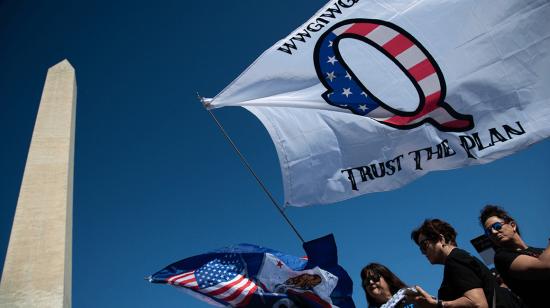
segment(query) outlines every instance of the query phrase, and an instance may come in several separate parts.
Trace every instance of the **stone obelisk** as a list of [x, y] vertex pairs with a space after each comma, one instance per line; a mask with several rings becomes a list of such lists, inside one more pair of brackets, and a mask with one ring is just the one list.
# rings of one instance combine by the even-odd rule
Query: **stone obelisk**
[[74, 69], [66, 59], [48, 70], [28, 154], [0, 284], [0, 307], [71, 307], [72, 249], [72, 219], [73, 167], [76, 101], [76, 82]]

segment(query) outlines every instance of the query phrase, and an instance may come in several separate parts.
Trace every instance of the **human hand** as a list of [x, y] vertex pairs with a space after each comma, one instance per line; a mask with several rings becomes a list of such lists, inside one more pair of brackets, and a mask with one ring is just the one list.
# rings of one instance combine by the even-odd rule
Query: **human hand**
[[422, 308], [432, 308], [437, 307], [437, 300], [420, 287], [419, 286], [415, 286], [414, 288], [418, 291], [416, 293], [412, 292], [408, 292], [406, 293], [407, 297], [407, 300], [410, 301], [414, 302], [418, 306]]
[[412, 297], [417, 296], [419, 295], [418, 291], [413, 287], [410, 287], [405, 289], [404, 294], [406, 296]]

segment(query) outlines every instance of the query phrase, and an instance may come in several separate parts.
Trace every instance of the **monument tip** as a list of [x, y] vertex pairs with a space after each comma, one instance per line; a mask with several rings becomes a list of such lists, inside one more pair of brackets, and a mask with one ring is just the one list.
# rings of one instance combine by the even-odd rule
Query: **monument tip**
[[63, 60], [53, 66], [48, 69], [51, 70], [67, 70], [74, 71], [74, 69], [73, 67], [67, 59], [63, 59]]

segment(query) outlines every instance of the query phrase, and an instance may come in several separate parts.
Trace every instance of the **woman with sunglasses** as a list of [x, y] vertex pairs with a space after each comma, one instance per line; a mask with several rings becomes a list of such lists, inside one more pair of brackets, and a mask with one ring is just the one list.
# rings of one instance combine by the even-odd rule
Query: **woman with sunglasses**
[[480, 217], [480, 222], [484, 229], [486, 234], [496, 247], [494, 259], [494, 263], [497, 270], [504, 282], [511, 290], [517, 294], [531, 307], [550, 307], [550, 303], [547, 294], [550, 289], [550, 245], [545, 249], [530, 247], [522, 240], [520, 233], [519, 228], [514, 220], [506, 211], [499, 207], [492, 205], [488, 205], [482, 209]]
[[[369, 307], [380, 307], [390, 300], [398, 291], [407, 287], [403, 281], [402, 281], [384, 265], [376, 263], [370, 263], [362, 269], [361, 273], [362, 285]], [[406, 300], [402, 300], [392, 307], [408, 308], [412, 308], [415, 306], [411, 303], [407, 303]]]
[[[456, 238], [457, 233], [449, 223], [438, 219], [427, 219], [420, 227], [411, 233], [411, 237], [431, 264], [439, 264], [444, 265], [444, 274], [442, 283], [438, 291], [438, 299], [434, 298], [421, 288], [416, 286], [419, 295], [408, 297], [422, 307], [518, 307], [509, 291], [498, 286], [495, 278], [490, 271], [482, 262], [465, 251], [457, 247]], [[495, 302], [493, 302], [495, 290], [497, 294]]]

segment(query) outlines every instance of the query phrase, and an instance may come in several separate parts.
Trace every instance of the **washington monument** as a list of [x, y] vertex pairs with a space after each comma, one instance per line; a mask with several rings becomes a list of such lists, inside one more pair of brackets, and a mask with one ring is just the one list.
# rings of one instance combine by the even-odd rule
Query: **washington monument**
[[25, 167], [7, 252], [0, 284], [0, 307], [71, 307], [72, 245], [72, 207], [73, 185], [73, 165], [75, 132], [76, 86], [75, 72], [68, 60], [64, 60], [48, 70]]

